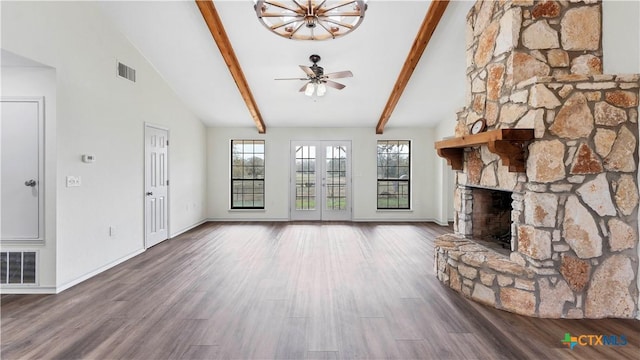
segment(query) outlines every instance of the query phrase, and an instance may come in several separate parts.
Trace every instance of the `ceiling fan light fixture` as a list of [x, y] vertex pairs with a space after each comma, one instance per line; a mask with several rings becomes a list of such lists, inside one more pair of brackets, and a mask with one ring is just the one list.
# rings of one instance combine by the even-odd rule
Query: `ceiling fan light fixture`
[[304, 92], [305, 95], [311, 97], [314, 93], [319, 97], [324, 96], [328, 87], [340, 90], [346, 86], [333, 80], [336, 79], [352, 77], [353, 75], [352, 71], [347, 70], [325, 74], [324, 72], [324, 68], [317, 64], [322, 58], [316, 54], [312, 54], [308, 59], [313, 63], [311, 66], [299, 65], [307, 77], [291, 78], [277, 78], [274, 80], [304, 80], [308, 82], [300, 88], [298, 92]]
[[321, 97], [325, 95], [326, 91], [326, 86], [324, 83], [320, 82], [317, 86], [316, 92], [317, 94], [317, 96]]
[[306, 92], [304, 92], [306, 96], [312, 96], [314, 92], [315, 88], [314, 84], [310, 82], [306, 85], [305, 91]]
[[255, 0], [254, 9], [259, 20], [266, 28], [280, 36], [291, 39], [300, 40], [322, 40], [340, 37], [352, 32], [362, 23], [368, 6], [366, 0], [328, 0], [322, 1], [304, 0], [288, 0], [284, 1], [264, 0]]

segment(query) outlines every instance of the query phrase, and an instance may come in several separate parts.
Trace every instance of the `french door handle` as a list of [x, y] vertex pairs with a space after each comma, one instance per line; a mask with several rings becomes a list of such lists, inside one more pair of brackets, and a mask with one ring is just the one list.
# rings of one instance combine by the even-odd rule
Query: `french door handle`
[[28, 187], [35, 187], [37, 182], [33, 179], [31, 179], [26, 181], [25, 181], [24, 185]]
[[154, 194], [151, 192], [146, 192], [147, 197], [148, 196], [152, 196]]

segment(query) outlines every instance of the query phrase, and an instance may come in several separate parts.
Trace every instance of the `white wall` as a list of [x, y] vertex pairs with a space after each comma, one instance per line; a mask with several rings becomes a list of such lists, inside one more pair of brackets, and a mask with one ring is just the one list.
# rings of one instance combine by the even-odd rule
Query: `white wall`
[[[437, 179], [433, 170], [437, 162], [433, 149], [434, 135], [433, 130], [426, 128], [388, 128], [383, 135], [376, 135], [373, 127], [369, 128], [268, 128], [266, 134], [258, 134], [255, 128], [208, 128], [208, 135], [208, 217], [213, 220], [289, 220], [289, 198], [290, 140], [351, 140], [352, 147], [353, 221], [421, 221], [435, 219], [438, 205], [435, 200], [437, 192], [436, 185]], [[411, 140], [412, 180], [411, 190], [413, 203], [411, 211], [376, 211], [376, 141], [386, 139]], [[230, 211], [230, 143], [231, 139], [265, 139], [265, 211]]]
[[603, 0], [603, 33], [602, 37], [603, 49], [603, 69], [605, 74], [621, 74], [640, 73], [640, 2], [636, 0]]
[[[437, 166], [438, 182], [439, 184], [438, 189], [439, 189], [437, 198], [439, 206], [439, 212], [437, 218], [437, 222], [441, 224], [445, 224], [450, 221], [453, 221], [454, 216], [453, 199], [453, 195], [455, 187], [455, 178], [456, 174], [447, 163], [446, 159], [438, 157]], [[440, 122], [435, 129], [436, 141], [445, 138], [453, 136], [454, 134], [456, 122], [456, 110], [452, 109], [452, 113], [450, 117]]]
[[22, 97], [44, 97], [44, 117], [45, 153], [44, 164], [45, 168], [44, 187], [40, 187], [44, 192], [44, 209], [45, 227], [44, 232], [45, 244], [32, 246], [2, 244], [3, 250], [29, 251], [38, 251], [39, 263], [38, 276], [39, 292], [55, 292], [56, 282], [56, 190], [57, 177], [56, 170], [56, 73], [54, 69], [47, 67], [2, 67], [1, 80], [2, 97], [9, 97], [13, 96]]
[[[180, 101], [163, 80], [130, 43], [113, 27], [92, 2], [2, 2], [2, 47], [14, 53], [55, 68], [57, 73], [56, 159], [57, 193], [56, 203], [57, 209], [57, 259], [56, 284], [61, 290], [143, 250], [143, 132], [145, 121], [170, 128], [170, 234], [174, 234], [201, 222], [206, 216], [203, 202], [206, 197], [206, 131], [203, 125]], [[116, 77], [116, 59], [137, 69], [137, 84]], [[82, 187], [66, 188], [64, 179], [68, 174], [82, 177]], [[93, 164], [81, 163], [81, 154], [95, 154], [97, 159]], [[115, 228], [115, 236], [109, 237], [109, 225]]]

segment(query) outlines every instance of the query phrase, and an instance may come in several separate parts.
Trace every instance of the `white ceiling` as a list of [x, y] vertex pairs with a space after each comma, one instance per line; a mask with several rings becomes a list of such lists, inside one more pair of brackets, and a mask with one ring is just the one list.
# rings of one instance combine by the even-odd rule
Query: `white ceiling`
[[[323, 41], [298, 41], [282, 38], [268, 31], [256, 18], [252, 0], [214, 2], [267, 128], [274, 127], [369, 127], [374, 130], [429, 6], [431, 1], [397, 1], [369, 0], [365, 20], [356, 31], [341, 38]], [[187, 106], [209, 126], [228, 126], [251, 127], [254, 123], [221, 55], [194, 1], [109, 2], [99, 3], [103, 10], [165, 79]], [[465, 16], [472, 3], [465, 1], [451, 1], [386, 127], [432, 126], [443, 120], [454, 120], [456, 111], [464, 105], [465, 71]], [[311, 54], [319, 54], [326, 73], [351, 69], [355, 77], [338, 80], [347, 86], [343, 90], [329, 89], [324, 97], [308, 97], [298, 91], [305, 82], [301, 81], [275, 81], [274, 78], [304, 76], [298, 65], [311, 65], [308, 59]]]

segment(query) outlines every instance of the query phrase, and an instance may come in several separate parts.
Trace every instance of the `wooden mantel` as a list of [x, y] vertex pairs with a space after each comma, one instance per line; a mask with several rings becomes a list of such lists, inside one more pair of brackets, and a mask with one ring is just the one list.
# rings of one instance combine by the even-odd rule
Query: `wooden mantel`
[[526, 161], [526, 143], [534, 138], [534, 129], [496, 129], [472, 135], [466, 135], [459, 137], [437, 141], [435, 145], [438, 155], [446, 159], [449, 165], [451, 165], [453, 170], [462, 170], [464, 161], [464, 148], [486, 145], [491, 152], [499, 155], [504, 166], [508, 166], [510, 172], [524, 172]]

